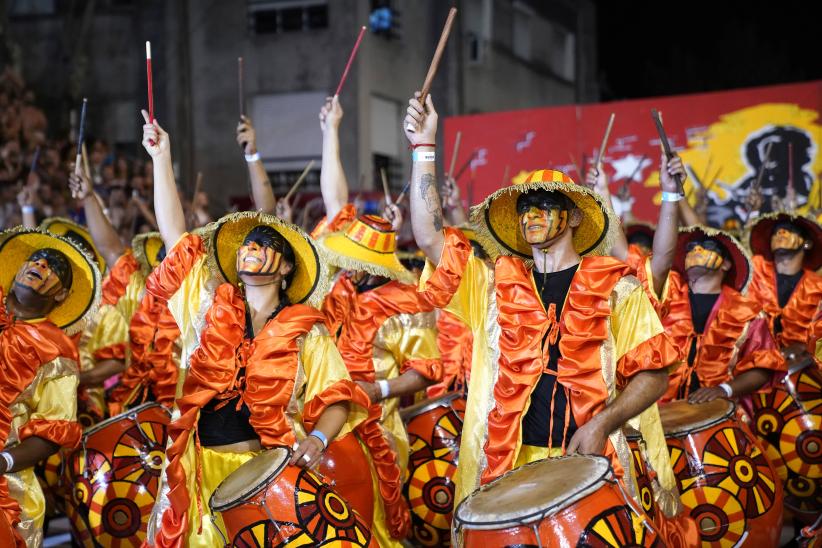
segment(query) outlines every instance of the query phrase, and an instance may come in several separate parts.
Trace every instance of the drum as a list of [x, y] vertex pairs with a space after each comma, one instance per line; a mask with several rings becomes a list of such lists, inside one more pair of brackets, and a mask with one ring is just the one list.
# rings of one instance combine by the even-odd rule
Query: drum
[[164, 460], [169, 420], [169, 413], [163, 406], [150, 402], [98, 424], [84, 431], [81, 447], [68, 455], [64, 469], [64, 482], [71, 490], [66, 503], [66, 512], [71, 525], [73, 538], [77, 544], [87, 547], [104, 546], [139, 547], [145, 539], [147, 525], [158, 491], [160, 475]]
[[640, 432], [630, 427], [625, 427], [624, 430], [631, 453], [631, 461], [636, 482], [636, 492], [639, 498], [639, 504], [644, 513], [658, 526], [661, 522], [660, 510], [657, 506], [654, 495], [653, 482], [655, 478], [655, 474], [646, 453], [645, 442]]
[[321, 475], [329, 480], [333, 488], [360, 514], [369, 530], [373, 522], [374, 500], [374, 489], [370, 463], [365, 453], [366, 449], [359, 442], [355, 433], [348, 433], [340, 438], [336, 438], [331, 442], [321, 458], [318, 468]]
[[245, 463], [225, 479], [212, 494], [209, 505], [212, 511], [221, 513], [228, 535], [224, 541], [227, 546], [259, 547], [282, 546], [317, 546], [321, 545], [356, 547], [379, 546], [359, 514], [354, 511], [351, 506], [314, 472], [287, 464], [292, 454], [290, 448], [278, 447], [264, 452]]
[[783, 495], [780, 481], [775, 471], [747, 428], [735, 421], [735, 405], [724, 398], [701, 404], [690, 404], [686, 401], [676, 401], [660, 405], [659, 410], [675, 475], [683, 503], [696, 523], [704, 546], [720, 547], [742, 545], [748, 536], [759, 546], [777, 546], [781, 529]]
[[571, 546], [604, 546], [659, 547], [663, 544], [650, 520], [637, 509], [614, 476], [609, 460], [603, 457], [574, 455], [534, 462], [513, 470], [477, 490], [458, 506], [454, 515], [456, 540], [462, 546], [490, 546], [499, 547], [540, 546], [546, 548], [557, 548]]
[[454, 478], [458, 461], [461, 432], [465, 409], [465, 398], [461, 392], [452, 392], [439, 397], [423, 401], [411, 407], [402, 410], [401, 414], [406, 423], [410, 447], [408, 470], [404, 491], [411, 510], [413, 540], [424, 546], [450, 546], [450, 530], [453, 512], [455, 492]]
[[822, 513], [822, 374], [814, 362], [810, 362], [789, 372], [780, 383], [767, 393], [755, 393], [751, 399], [753, 429], [783, 482], [785, 494], [785, 504], [800, 521], [809, 523]]

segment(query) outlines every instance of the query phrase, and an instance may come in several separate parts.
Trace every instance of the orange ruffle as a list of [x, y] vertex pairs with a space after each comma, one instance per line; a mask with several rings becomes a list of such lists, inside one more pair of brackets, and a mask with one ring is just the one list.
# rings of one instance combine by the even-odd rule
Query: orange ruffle
[[662, 333], [645, 341], [621, 357], [617, 365], [617, 388], [622, 391], [627, 385], [630, 378], [642, 371], [661, 369], [676, 363], [680, 360], [680, 352], [666, 333]]
[[115, 262], [113, 267], [109, 270], [101, 285], [102, 297], [101, 304], [105, 304], [114, 306], [125, 293], [132, 275], [141, 267], [129, 249]]
[[20, 429], [19, 434], [20, 441], [33, 436], [42, 438], [60, 446], [70, 449], [76, 447], [82, 437], [83, 431], [82, 426], [76, 421], [33, 419], [30, 420]]
[[146, 292], [132, 319], [129, 327], [131, 358], [130, 366], [121, 375], [120, 382], [110, 395], [108, 404], [110, 414], [114, 416], [122, 412], [126, 407], [143, 403], [150, 391], [156, 402], [170, 407], [174, 402], [178, 371], [174, 356], [177, 352], [176, 341], [181, 333], [165, 302]]
[[470, 241], [461, 230], [447, 226], [444, 230], [444, 244], [442, 254], [440, 258], [440, 265], [446, 266], [437, 268], [426, 282], [425, 287], [420, 293], [425, 300], [434, 307], [445, 309], [459, 288], [465, 269], [473, 251]]
[[[811, 355], [815, 355], [818, 343], [822, 337], [822, 300], [819, 304], [819, 309], [814, 318], [809, 329], [809, 334], [807, 344], [808, 351]], [[816, 357], [819, 361], [821, 358], [817, 355]], [[822, 363], [819, 363], [820, 367], [822, 367]]]
[[325, 317], [325, 323], [329, 332], [336, 341], [342, 326], [350, 311], [353, 300], [356, 296], [356, 291], [348, 275], [342, 273], [337, 279], [323, 301], [321, 309]]
[[443, 377], [441, 382], [427, 388], [427, 397], [432, 398], [439, 397], [454, 389], [467, 389], [472, 361], [473, 335], [469, 327], [455, 316], [443, 309], [437, 321], [437, 343], [441, 356], [443, 367]]
[[[10, 406], [33, 381], [39, 368], [43, 365], [61, 357], [79, 362], [76, 344], [60, 329], [48, 320], [32, 323], [17, 321], [11, 316], [5, 306], [5, 296], [0, 288], [0, 376], [0, 446], [6, 446], [12, 422]], [[13, 528], [19, 521], [20, 511], [18, 503], [9, 495], [7, 481], [4, 476], [0, 476], [0, 508]]]
[[179, 290], [186, 277], [205, 252], [204, 245], [201, 237], [190, 233], [183, 236], [175, 245], [167, 255], [163, 262], [155, 268], [146, 280], [146, 290], [158, 298], [167, 301]]
[[413, 370], [429, 380], [438, 381], [442, 380], [443, 376], [443, 367], [441, 359], [410, 359], [402, 362], [401, 374], [409, 370]]
[[[500, 257], [496, 263], [496, 296], [499, 313], [498, 320], [502, 334], [499, 340], [499, 372], [494, 388], [495, 405], [488, 419], [488, 437], [484, 448], [487, 462], [480, 481], [485, 484], [512, 469], [521, 429], [522, 416], [534, 387], [548, 362], [548, 346], [541, 343], [553, 324], [541, 300], [534, 290], [530, 271], [521, 260], [511, 257]], [[615, 285], [629, 270], [625, 264], [609, 257], [584, 257], [570, 287], [559, 323], [560, 337], [559, 341], [560, 353], [557, 377], [559, 383], [570, 390], [571, 411], [577, 424], [584, 424], [605, 408], [608, 398], [608, 390], [602, 374], [601, 346], [609, 337], [610, 296]], [[611, 459], [617, 475], [621, 475], [622, 469], [609, 440], [603, 454]]]
[[648, 258], [636, 244], [629, 244], [627, 252], [627, 256], [625, 262], [630, 268], [633, 274], [644, 268], [645, 260]]
[[348, 203], [341, 209], [329, 224], [326, 216], [322, 218], [311, 232], [310, 235], [312, 238], [317, 239], [326, 234], [339, 231], [343, 229], [356, 218], [357, 210], [353, 204]]
[[[785, 307], [780, 309], [777, 293], [777, 276], [774, 264], [759, 255], [753, 256], [754, 273], [748, 294], [753, 299], [762, 305], [769, 318], [769, 326], [780, 347], [786, 347], [795, 344], [806, 344], [808, 334], [813, 318], [822, 299], [822, 277], [811, 270], [805, 269], [803, 275]], [[776, 318], [781, 316], [782, 333], [778, 334], [774, 333], [774, 325]]]
[[[785, 368], [784, 360], [776, 348], [776, 344], [768, 330], [767, 322], [759, 316], [761, 309], [756, 301], [725, 285], [706, 323], [705, 333], [697, 339], [697, 353], [693, 365], [679, 368], [669, 375], [669, 387], [663, 399], [667, 401], [676, 398], [682, 385], [687, 383], [695, 369], [701, 386], [715, 386], [732, 378], [727, 366], [732, 361], [738, 342], [747, 331], [746, 339], [738, 351], [739, 358], [734, 368], [734, 375], [753, 368], [762, 368], [780, 371]], [[665, 303], [657, 306], [664, 327], [681, 353], [682, 360], [686, 360], [693, 338], [697, 336], [694, 330], [691, 316], [687, 285], [678, 273], [672, 271], [670, 275], [668, 295]]]
[[122, 360], [126, 359], [126, 343], [118, 343], [112, 345], [106, 346], [99, 349], [93, 353], [95, 361], [100, 361], [109, 359]]

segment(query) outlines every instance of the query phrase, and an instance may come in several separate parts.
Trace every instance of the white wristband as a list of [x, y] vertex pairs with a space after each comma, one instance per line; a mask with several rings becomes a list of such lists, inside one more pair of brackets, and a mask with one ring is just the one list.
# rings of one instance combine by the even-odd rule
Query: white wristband
[[8, 452], [4, 451], [0, 452], [0, 456], [5, 460], [6, 464], [6, 470], [5, 468], [6, 473], [10, 472], [14, 465], [14, 457]]
[[676, 202], [680, 201], [683, 197], [683, 195], [677, 192], [670, 192], [662, 191], [662, 202]]
[[21, 207], [22, 213], [27, 214], [32, 214], [36, 211], [35, 210], [34, 206], [30, 205], [24, 205]]
[[435, 151], [431, 150], [414, 150], [412, 154], [412, 160], [416, 162], [434, 162], [436, 156]]
[[252, 154], [245, 154], [245, 159], [247, 163], [252, 163], [260, 160], [260, 156], [259, 152], [256, 152]]
[[378, 380], [377, 383], [380, 389], [381, 395], [381, 399], [387, 399], [390, 394], [390, 388], [389, 384], [387, 380]]
[[729, 398], [733, 396], [733, 390], [731, 386], [727, 383], [722, 383], [717, 386], [720, 388], [725, 392], [727, 397]]

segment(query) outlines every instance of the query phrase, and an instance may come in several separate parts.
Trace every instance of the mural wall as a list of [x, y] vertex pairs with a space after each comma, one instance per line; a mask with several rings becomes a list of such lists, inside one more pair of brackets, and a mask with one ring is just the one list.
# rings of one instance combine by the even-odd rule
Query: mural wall
[[[690, 174], [685, 188], [689, 201], [705, 213], [710, 225], [729, 226], [747, 218], [746, 198], [761, 168], [762, 211], [794, 207], [804, 213], [822, 208], [822, 156], [818, 150], [822, 139], [822, 81], [808, 83], [598, 104], [569, 106], [454, 117], [445, 120], [445, 169], [448, 169], [457, 131], [463, 132], [455, 172], [464, 200], [474, 204], [501, 186], [539, 168], [562, 169], [578, 182], [585, 165], [596, 155], [611, 112], [617, 116], [603, 160], [619, 214], [628, 211], [636, 219], [654, 221], [659, 200], [658, 171], [661, 154], [659, 140], [650, 113], [653, 108], [660, 110], [671, 145], [683, 157]], [[764, 167], [765, 152], [770, 144], [770, 157]]]

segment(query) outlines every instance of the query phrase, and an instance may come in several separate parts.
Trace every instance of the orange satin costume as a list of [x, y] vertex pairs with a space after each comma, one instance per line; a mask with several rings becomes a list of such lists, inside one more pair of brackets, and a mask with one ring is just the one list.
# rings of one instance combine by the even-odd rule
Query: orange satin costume
[[147, 401], [154, 401], [168, 407], [172, 406], [175, 399], [180, 355], [177, 343], [180, 333], [175, 320], [168, 308], [167, 303], [147, 292], [131, 320], [129, 331], [131, 360], [129, 366], [122, 374], [118, 385], [110, 394], [108, 403], [110, 415], [114, 416], [133, 406], [139, 405]]
[[822, 302], [820, 302], [818, 309], [812, 322], [809, 331], [807, 350], [815, 357], [818, 362], [822, 363]]
[[[332, 332], [338, 328], [337, 346], [353, 381], [372, 382], [392, 378], [412, 369], [427, 379], [438, 381], [442, 379], [443, 367], [436, 348], [434, 309], [422, 300], [413, 286], [394, 281], [361, 293], [357, 292], [347, 275], [341, 273], [323, 305], [327, 325]], [[405, 537], [410, 523], [407, 505], [402, 496], [403, 476], [408, 454], [408, 439], [398, 412], [398, 399], [390, 398], [384, 402], [375, 403], [370, 406], [368, 419], [357, 427], [357, 432], [369, 451], [377, 478], [380, 498], [384, 507], [389, 534], [395, 539]]]
[[[629, 267], [610, 257], [584, 256], [575, 275], [559, 319], [553, 306], [547, 312], [533, 282], [531, 268], [518, 258], [501, 255], [492, 270], [473, 256], [470, 242], [457, 230], [446, 228], [444, 248], [437, 269], [424, 272], [420, 290], [433, 305], [449, 309], [471, 327], [475, 343], [457, 478], [457, 500], [461, 500], [481, 484], [489, 482], [523, 462], [522, 454], [540, 455], [522, 444], [522, 421], [528, 409], [532, 393], [549, 362], [547, 340], [558, 341], [560, 354], [556, 375], [559, 384], [567, 388], [571, 395], [569, 409], [579, 427], [605, 408], [607, 403], [640, 371], [663, 369], [677, 362], [678, 357], [637, 280], [627, 275]], [[656, 405], [650, 406], [635, 423], [650, 445], [664, 447], [664, 437]], [[624, 469], [630, 470], [630, 457], [624, 436], [620, 430], [611, 435], [604, 452], [621, 478]], [[657, 467], [661, 485], [676, 489], [672, 470], [661, 461]], [[657, 457], [667, 460], [667, 452], [659, 451]], [[677, 503], [669, 498], [669, 511]], [[548, 453], [553, 455], [563, 450], [564, 446]]]
[[669, 387], [663, 399], [668, 401], [676, 398], [681, 389], [686, 389], [694, 370], [701, 386], [712, 387], [728, 381], [747, 370], [760, 368], [784, 372], [785, 363], [770, 332], [768, 321], [760, 305], [752, 298], [727, 285], [723, 285], [721, 293], [708, 318], [702, 335], [696, 335], [692, 321], [687, 281], [676, 271], [671, 271], [664, 287], [661, 299], [655, 299], [649, 259], [638, 272], [639, 277], [652, 300], [663, 324], [678, 350], [683, 361], [687, 360], [693, 339], [697, 339], [697, 350], [693, 365], [681, 367], [669, 376]]
[[442, 381], [427, 388], [427, 394], [428, 398], [435, 398], [454, 390], [466, 390], [470, 379], [470, 372], [472, 359], [473, 335], [470, 328], [456, 316], [448, 311], [441, 310], [437, 322], [437, 344], [441, 357], [444, 371]]
[[625, 262], [630, 268], [632, 273], [635, 274], [639, 269], [643, 267], [646, 257], [648, 257], [637, 244], [629, 244], [627, 255]]
[[[751, 298], [761, 304], [768, 318], [771, 331], [781, 349], [794, 344], [807, 345], [812, 320], [822, 299], [822, 276], [806, 268], [785, 307], [780, 308], [777, 293], [777, 278], [775, 264], [756, 254], [753, 258], [753, 278], [748, 293]], [[781, 318], [782, 331], [777, 334], [773, 328], [777, 317]]]
[[[284, 307], [252, 340], [245, 338], [246, 311], [243, 293], [231, 283], [221, 283], [204, 301], [209, 303], [199, 334], [197, 346], [190, 355], [182, 396], [176, 401], [180, 416], [169, 425], [169, 433], [172, 443], [168, 449], [166, 473], [168, 489], [158, 504], [162, 517], [154, 541], [159, 546], [181, 546], [197, 538], [198, 534], [210, 531], [212, 540], [219, 539], [201, 517], [208, 510], [201, 507], [200, 491], [206, 480], [215, 487], [230, 470], [202, 466], [206, 448], [199, 448], [198, 419], [201, 408], [213, 400], [240, 395], [240, 401], [248, 406], [251, 415], [249, 421], [264, 448], [280, 445], [292, 446], [302, 434], [311, 430], [327, 406], [340, 402], [350, 402], [352, 414], [356, 407], [368, 408], [367, 396], [349, 379], [340, 377], [325, 379], [313, 397], [301, 399], [303, 391], [310, 393], [314, 375], [322, 375], [325, 368], [334, 368], [334, 363], [312, 364], [314, 373], [309, 374], [305, 354], [308, 337], [317, 333], [328, 338], [323, 325], [324, 315], [313, 307], [298, 304]], [[167, 301], [175, 296], [188, 277], [202, 267], [205, 251], [203, 240], [197, 235], [185, 234], [147, 280], [147, 291], [160, 300]], [[182, 462], [192, 447], [196, 448], [194, 492], [189, 489], [192, 470]], [[245, 384], [238, 383], [243, 368]], [[220, 477], [206, 477], [213, 474], [225, 474]]]
[[[82, 436], [82, 428], [76, 421], [76, 406], [78, 354], [76, 345], [66, 334], [49, 320], [16, 320], [5, 307], [5, 297], [0, 289], [0, 438], [4, 447], [14, 445], [32, 436], [37, 436], [60, 446], [70, 448], [76, 446]], [[45, 500], [32, 468], [0, 475], [0, 507], [9, 523], [16, 528], [17, 546], [38, 545], [42, 540], [42, 528], [45, 509]]]

